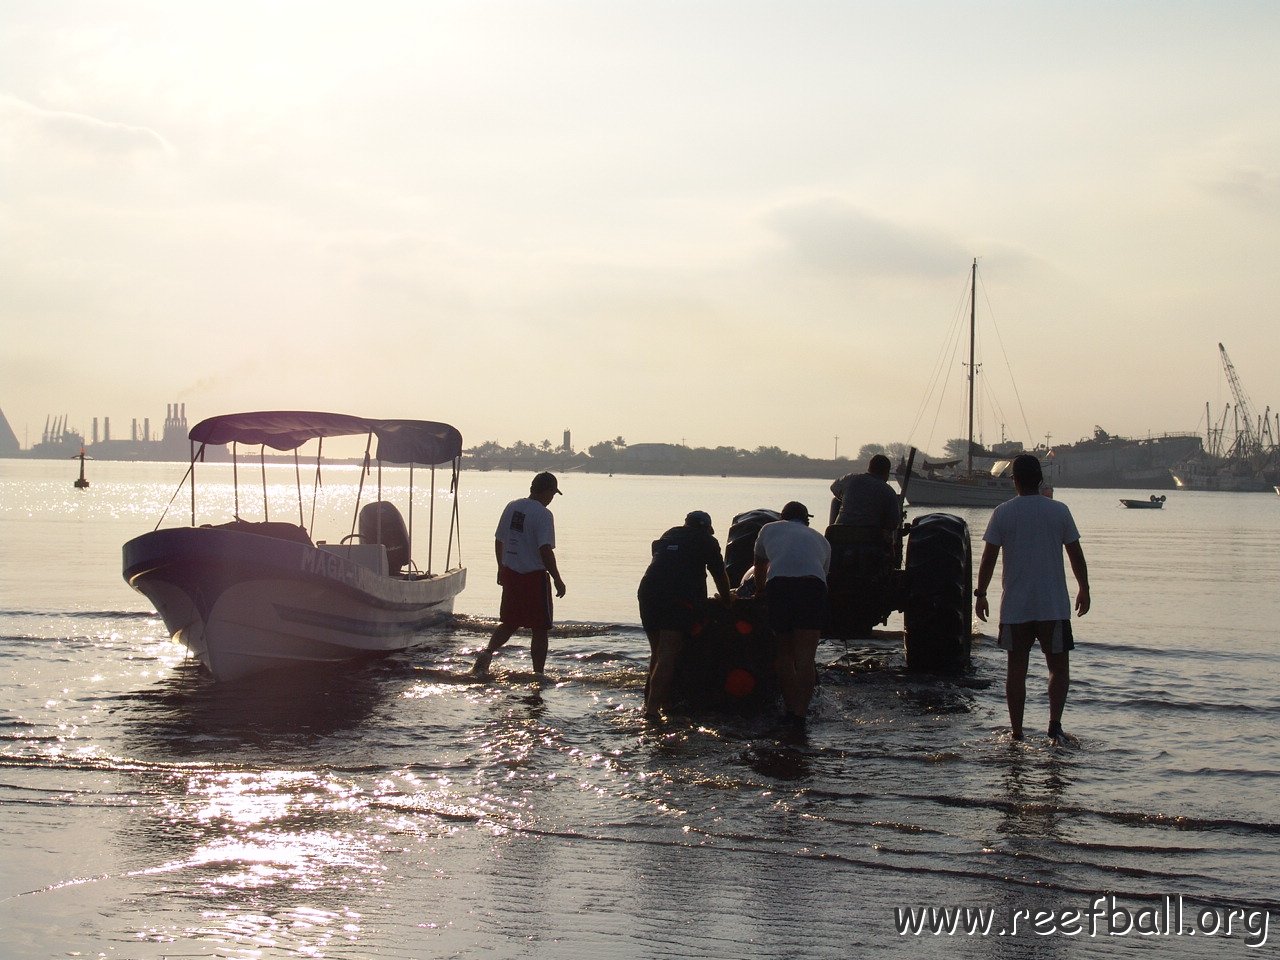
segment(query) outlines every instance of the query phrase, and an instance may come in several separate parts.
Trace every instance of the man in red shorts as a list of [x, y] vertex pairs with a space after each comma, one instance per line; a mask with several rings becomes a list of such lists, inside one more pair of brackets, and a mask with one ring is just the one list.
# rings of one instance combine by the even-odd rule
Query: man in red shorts
[[473, 671], [477, 675], [486, 676], [494, 653], [505, 644], [518, 629], [527, 628], [531, 631], [531, 656], [535, 674], [543, 674], [548, 648], [548, 631], [552, 624], [552, 602], [549, 579], [554, 583], [557, 597], [563, 597], [567, 590], [557, 568], [555, 553], [554, 518], [548, 507], [554, 496], [560, 493], [556, 476], [543, 471], [533, 478], [529, 497], [512, 501], [506, 506], [495, 533], [495, 549], [498, 566], [498, 582], [503, 587], [499, 623], [486, 648], [478, 655]]

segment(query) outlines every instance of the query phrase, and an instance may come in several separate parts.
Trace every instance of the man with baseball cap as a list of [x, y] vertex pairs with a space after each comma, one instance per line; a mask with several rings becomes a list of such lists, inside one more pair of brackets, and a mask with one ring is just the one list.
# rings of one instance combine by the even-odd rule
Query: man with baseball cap
[[804, 504], [792, 500], [783, 507], [780, 520], [761, 526], [756, 540], [754, 578], [758, 588], [763, 583], [770, 625], [778, 638], [777, 672], [786, 711], [784, 722], [788, 728], [797, 732], [803, 731], [816, 680], [815, 665], [816, 652], [827, 613], [827, 578], [831, 553], [830, 544], [822, 534], [809, 527], [810, 514]]
[[529, 497], [511, 501], [505, 508], [495, 533], [495, 550], [498, 567], [498, 583], [503, 587], [499, 623], [486, 648], [477, 657], [473, 672], [480, 676], [486, 675], [494, 653], [504, 645], [518, 629], [527, 628], [531, 631], [531, 656], [535, 674], [542, 675], [548, 650], [548, 632], [552, 624], [552, 600], [549, 580], [554, 583], [557, 597], [563, 597], [567, 590], [558, 570], [555, 554], [554, 518], [548, 507], [554, 496], [561, 493], [556, 477], [548, 472], [540, 472], [532, 479]]

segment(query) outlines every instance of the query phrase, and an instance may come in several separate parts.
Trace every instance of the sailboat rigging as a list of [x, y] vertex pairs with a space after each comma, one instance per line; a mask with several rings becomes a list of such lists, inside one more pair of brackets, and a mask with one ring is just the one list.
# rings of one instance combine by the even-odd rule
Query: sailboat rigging
[[965, 468], [962, 473], [944, 473], [931, 468], [926, 460], [926, 474], [899, 477], [899, 482], [905, 488], [909, 485], [908, 502], [916, 506], [995, 506], [1013, 497], [1016, 492], [1010, 478], [974, 472], [973, 466], [976, 330], [976, 283], [977, 259], [973, 258], [969, 298], [969, 358], [967, 374], [967, 428]]

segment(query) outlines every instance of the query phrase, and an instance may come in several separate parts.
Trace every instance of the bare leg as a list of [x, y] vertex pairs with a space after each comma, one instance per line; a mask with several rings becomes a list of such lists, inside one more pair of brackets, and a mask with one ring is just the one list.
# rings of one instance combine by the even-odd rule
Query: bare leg
[[1049, 718], [1051, 731], [1055, 728], [1060, 729], [1061, 720], [1064, 710], [1070, 683], [1069, 652], [1045, 654], [1049, 671], [1048, 692], [1050, 709]]
[[645, 685], [645, 693], [646, 711], [649, 699], [653, 675], [657, 661], [660, 631], [652, 631], [646, 630], [646, 634], [650, 648], [650, 657]]
[[799, 684], [795, 669], [794, 644], [795, 632], [778, 635], [778, 648], [775, 660], [775, 668], [784, 704], [785, 711], [789, 714], [798, 714]]
[[540, 677], [543, 673], [548, 651], [548, 627], [531, 629], [531, 655], [534, 672]]
[[656, 718], [661, 710], [669, 707], [674, 680], [676, 664], [684, 645], [684, 636], [683, 631], [664, 629], [658, 632], [658, 644], [646, 700], [645, 713], [649, 718]]
[[775, 664], [786, 711], [793, 716], [804, 718], [807, 714], [816, 682], [814, 662], [821, 631], [806, 629], [797, 629], [779, 637], [779, 649]]
[[482, 651], [478, 656], [472, 672], [478, 675], [486, 674], [494, 653], [507, 643], [517, 628], [506, 624], [499, 624], [492, 635], [486, 649]]
[[816, 683], [816, 672], [815, 665], [816, 653], [820, 638], [820, 630], [798, 629], [793, 632], [793, 651], [797, 701], [794, 711], [798, 716], [803, 717], [807, 715]]
[[1030, 644], [1023, 644], [1015, 640], [1015, 649], [1008, 651], [1008, 658], [1006, 680], [1006, 699], [1013, 739], [1020, 740], [1023, 735], [1023, 721], [1026, 694], [1025, 683], [1029, 664]]

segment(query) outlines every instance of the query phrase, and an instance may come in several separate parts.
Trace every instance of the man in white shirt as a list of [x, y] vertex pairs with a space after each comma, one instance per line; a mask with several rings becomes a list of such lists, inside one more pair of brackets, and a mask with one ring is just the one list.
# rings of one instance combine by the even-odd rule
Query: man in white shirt
[[554, 496], [560, 493], [556, 476], [544, 471], [533, 478], [529, 497], [507, 503], [495, 533], [495, 550], [498, 567], [498, 583], [503, 587], [499, 621], [486, 649], [478, 655], [473, 672], [480, 676], [486, 675], [494, 653], [505, 644], [518, 629], [527, 628], [531, 630], [531, 656], [535, 674], [542, 675], [548, 650], [548, 632], [552, 624], [552, 601], [548, 577], [554, 582], [557, 598], [565, 595], [566, 587], [559, 573], [555, 556], [554, 518], [548, 507]]
[[1062, 556], [1064, 548], [1078, 586], [1073, 610], [1081, 617], [1091, 608], [1087, 568], [1080, 542], [1080, 536], [1068, 506], [1040, 493], [1043, 477], [1040, 462], [1034, 455], [1022, 454], [1013, 461], [1013, 479], [1019, 495], [995, 508], [983, 538], [986, 544], [980, 563], [975, 592], [975, 611], [980, 620], [987, 621], [989, 606], [986, 594], [999, 554], [1004, 549], [998, 645], [1007, 651], [1006, 697], [1013, 739], [1022, 740], [1026, 677], [1031, 647], [1039, 641], [1049, 669], [1048, 689], [1050, 706], [1048, 737], [1058, 743], [1067, 739], [1060, 726], [1069, 686], [1069, 652], [1074, 646], [1071, 625], [1072, 604], [1067, 588]]
[[784, 724], [793, 731], [803, 731], [816, 680], [815, 665], [816, 652], [827, 613], [827, 579], [831, 550], [827, 539], [808, 525], [811, 515], [803, 504], [792, 501], [783, 507], [780, 520], [761, 526], [755, 544], [754, 582], [759, 590], [763, 584], [768, 610], [769, 622], [778, 639], [778, 653], [775, 664], [785, 706]]

